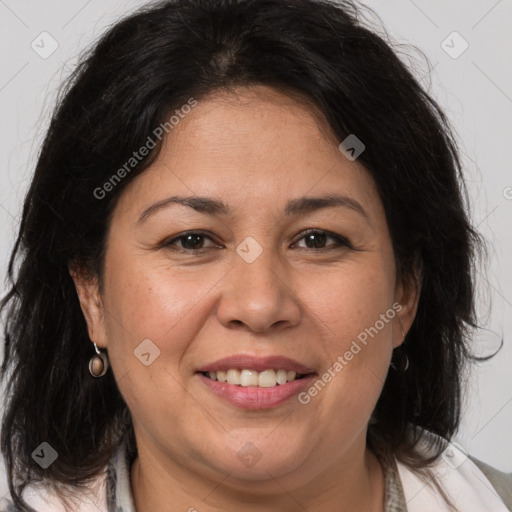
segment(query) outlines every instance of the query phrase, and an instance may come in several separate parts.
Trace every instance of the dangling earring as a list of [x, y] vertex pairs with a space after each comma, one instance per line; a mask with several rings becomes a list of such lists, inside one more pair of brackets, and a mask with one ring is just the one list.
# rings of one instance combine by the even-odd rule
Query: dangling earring
[[108, 369], [109, 365], [108, 359], [106, 354], [100, 351], [95, 342], [94, 344], [96, 354], [92, 356], [89, 362], [89, 372], [93, 377], [98, 378], [104, 376]]
[[397, 360], [397, 365], [392, 361], [390, 365], [395, 371], [405, 372], [409, 367], [409, 359], [406, 351], [403, 345], [405, 338], [405, 334], [401, 326], [402, 337], [403, 336], [402, 344], [393, 351], [393, 355], [396, 355], [395, 359]]

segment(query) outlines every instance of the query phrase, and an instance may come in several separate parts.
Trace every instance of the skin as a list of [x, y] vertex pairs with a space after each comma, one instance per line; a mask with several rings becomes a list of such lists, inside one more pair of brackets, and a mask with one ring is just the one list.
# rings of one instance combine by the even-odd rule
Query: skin
[[[415, 316], [420, 291], [410, 283], [397, 280], [393, 252], [383, 206], [371, 176], [358, 161], [350, 162], [338, 149], [339, 141], [309, 105], [262, 85], [215, 93], [202, 100], [170, 133], [156, 162], [126, 186], [114, 211], [108, 237], [103, 285], [72, 272], [92, 341], [108, 351], [111, 369], [132, 415], [139, 454], [131, 469], [131, 484], [137, 511], [196, 510], [200, 512], [241, 509], [248, 512], [342, 511], [383, 511], [383, 469], [365, 443], [367, 425], [388, 373], [392, 349], [400, 345]], [[245, 411], [214, 395], [195, 373], [197, 368], [234, 353], [289, 356], [314, 369], [320, 377], [350, 346], [353, 340], [397, 302], [403, 307], [306, 406], [295, 397], [274, 409]], [[320, 196], [330, 193], [343, 194], [361, 203], [368, 217], [346, 207], [330, 207], [291, 217], [284, 216], [285, 202], [301, 196]], [[231, 215], [211, 216], [182, 205], [170, 205], [137, 222], [146, 208], [172, 195], [210, 196], [224, 201], [232, 210]], [[161, 355], [147, 367], [132, 352], [146, 338], [158, 346]], [[248, 235], [256, 240], [264, 252], [249, 264], [235, 250]], [[236, 455], [250, 441], [262, 456], [254, 466], [246, 467]], [[346, 238], [351, 246], [337, 245], [336, 240], [319, 234], [310, 244], [302, 233], [309, 228], [329, 231]], [[204, 230], [209, 235], [189, 242], [175, 238], [187, 230]], [[174, 239], [173, 245], [162, 246], [161, 241]], [[197, 253], [178, 252], [186, 247]]]

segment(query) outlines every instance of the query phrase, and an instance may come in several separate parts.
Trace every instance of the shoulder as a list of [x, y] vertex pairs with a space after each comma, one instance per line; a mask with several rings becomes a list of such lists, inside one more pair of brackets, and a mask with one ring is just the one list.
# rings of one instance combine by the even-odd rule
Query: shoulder
[[492, 485], [506, 506], [512, 511], [512, 473], [505, 473], [479, 460], [474, 457], [470, 456], [470, 458], [473, 462], [482, 472]]
[[[66, 498], [63, 502], [62, 496], [55, 491], [37, 483], [28, 484], [23, 492], [23, 500], [37, 512], [69, 512], [71, 507], [72, 512], [105, 512], [109, 510], [124, 510], [128, 512], [135, 510], [132, 499], [130, 488], [130, 478], [129, 467], [130, 456], [124, 438], [102, 472], [96, 477], [80, 492], [73, 488], [66, 488]], [[14, 504], [12, 497], [9, 493], [4, 498], [0, 498], [0, 512], [22, 512], [21, 508]]]
[[463, 512], [489, 510], [500, 512], [512, 511], [512, 474], [500, 471], [472, 456], [457, 442], [444, 439], [427, 431], [423, 431], [421, 440], [418, 444], [418, 448], [429, 456], [436, 455], [440, 446], [439, 440], [444, 448], [442, 452], [431, 465], [418, 472], [397, 461], [402, 487], [407, 504], [407, 510], [413, 512], [419, 511], [432, 510], [432, 504], [436, 505], [436, 510], [447, 510], [445, 496], [449, 499], [457, 509]]
[[[64, 500], [61, 495], [56, 492], [38, 484], [30, 484], [24, 489], [22, 497], [25, 502], [36, 512], [70, 512], [70, 507], [73, 512], [102, 512], [106, 511], [105, 478], [104, 474], [99, 477], [88, 486], [87, 490], [77, 495], [72, 488]], [[14, 503], [10, 494], [0, 500], [0, 512], [22, 512], [23, 509], [19, 507]]]
[[5, 498], [3, 498], [0, 502], [0, 512], [18, 512], [21, 510], [13, 504], [13, 502]]
[[[37, 512], [52, 510], [52, 512], [64, 512], [63, 504], [53, 499], [52, 500], [46, 491], [35, 487], [28, 486], [23, 494], [23, 498], [26, 503]], [[22, 512], [23, 509], [17, 506], [13, 501], [11, 497], [7, 498], [3, 498], [0, 502], [0, 512]]]

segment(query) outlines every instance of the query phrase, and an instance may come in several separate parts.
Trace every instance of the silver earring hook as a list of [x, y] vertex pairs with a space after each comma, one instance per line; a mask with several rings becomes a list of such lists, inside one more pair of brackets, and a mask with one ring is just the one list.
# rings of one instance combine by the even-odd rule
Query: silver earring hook
[[405, 339], [405, 337], [406, 335], [403, 329], [402, 324], [399, 317], [397, 316], [398, 323], [399, 323], [402, 335], [402, 343]]

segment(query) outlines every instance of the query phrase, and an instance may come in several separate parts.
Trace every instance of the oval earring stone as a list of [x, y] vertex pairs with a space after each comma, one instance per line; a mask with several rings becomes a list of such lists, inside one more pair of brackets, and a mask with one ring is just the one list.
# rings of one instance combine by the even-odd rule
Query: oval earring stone
[[100, 356], [96, 355], [91, 358], [91, 359], [89, 363], [89, 370], [91, 374], [95, 377], [99, 377], [105, 374], [106, 370], [106, 366], [104, 361]]

